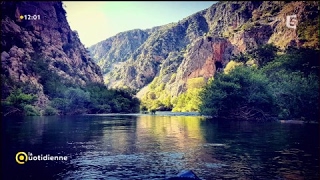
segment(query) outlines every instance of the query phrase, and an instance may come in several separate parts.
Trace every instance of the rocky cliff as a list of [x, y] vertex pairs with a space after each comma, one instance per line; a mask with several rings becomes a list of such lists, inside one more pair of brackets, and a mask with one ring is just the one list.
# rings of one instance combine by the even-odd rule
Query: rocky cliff
[[[89, 48], [98, 63], [103, 70], [105, 83], [110, 87], [127, 87], [140, 90], [139, 96], [147, 92], [148, 86], [151, 82], [158, 84], [165, 84], [164, 88], [171, 96], [175, 96], [187, 90], [187, 81], [194, 78], [203, 77], [207, 79], [211, 77], [216, 73], [217, 65], [224, 67], [233, 56], [237, 55], [241, 52], [246, 52], [266, 43], [272, 43], [281, 48], [289, 46], [318, 46], [318, 39], [317, 28], [319, 24], [318, 19], [318, 2], [276, 2], [261, 1], [259, 2], [232, 1], [230, 2], [219, 2], [204, 10], [185, 18], [178, 22], [173, 23], [147, 30], [134, 30], [121, 33], [97, 44]], [[296, 29], [286, 27], [286, 15], [297, 15], [298, 24]]]
[[[67, 82], [82, 85], [91, 82], [103, 83], [101, 70], [90, 57], [89, 53], [82, 44], [79, 39], [77, 32], [71, 30], [66, 18], [66, 14], [61, 2], [1, 2], [1, 9], [2, 13], [1, 20], [1, 70], [2, 78], [7, 79], [9, 78], [16, 82], [32, 84], [39, 89], [38, 95], [39, 99], [38, 105], [43, 106], [47, 103], [48, 98], [43, 91], [43, 85], [39, 81], [40, 75], [28, 67], [30, 62], [39, 63], [40, 59], [46, 59], [49, 65], [48, 71], [57, 74]], [[6, 96], [7, 91], [2, 91], [2, 95]]]
[[[149, 35], [150, 34], [145, 31], [144, 31], [137, 29], [138, 30], [133, 30], [125, 32], [120, 33], [115, 36], [108, 39], [90, 47], [92, 55], [93, 55], [94, 59], [99, 60], [101, 61], [97, 61], [97, 62], [103, 70], [103, 74], [109, 72], [115, 62], [122, 62], [128, 59], [133, 52], [140, 46], [145, 42]], [[104, 61], [104, 59], [108, 59], [108, 61]]]

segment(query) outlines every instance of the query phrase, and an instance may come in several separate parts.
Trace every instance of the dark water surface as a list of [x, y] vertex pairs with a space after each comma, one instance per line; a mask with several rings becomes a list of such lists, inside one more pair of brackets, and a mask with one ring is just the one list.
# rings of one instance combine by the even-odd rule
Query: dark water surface
[[[2, 156], [1, 160], [2, 166], [2, 179], [163, 179], [174, 176], [184, 169], [191, 169], [202, 179], [319, 179], [319, 126], [315, 124], [283, 124], [276, 122], [259, 123], [247, 122], [207, 120], [203, 118], [195, 116], [108, 115], [88, 116], [50, 117], [7, 118], [2, 120]], [[21, 165], [15, 161], [16, 153], [20, 151], [37, 155], [68, 156], [68, 161], [28, 161]]]

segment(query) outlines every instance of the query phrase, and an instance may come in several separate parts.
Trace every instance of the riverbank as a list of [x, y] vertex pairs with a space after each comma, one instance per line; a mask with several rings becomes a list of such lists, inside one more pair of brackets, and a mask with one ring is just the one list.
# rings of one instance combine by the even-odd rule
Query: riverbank
[[309, 121], [295, 120], [279, 120], [280, 123], [287, 124], [318, 124], [318, 122], [316, 121]]
[[[141, 116], [200, 116], [205, 118], [216, 119], [211, 116], [204, 116], [202, 115], [198, 112], [180, 112], [162, 111], [156, 111], [156, 113], [155, 114], [147, 113], [141, 113], [143, 112], [137, 113], [115, 113], [97, 114], [86, 114], [84, 115], [101, 116]], [[320, 123], [316, 121], [312, 121], [294, 120], [279, 120], [273, 119], [275, 120], [270, 120], [272, 121], [281, 122], [279, 123], [286, 124], [316, 124]], [[217, 119], [219, 119], [218, 117]]]
[[[148, 114], [142, 113], [115, 113], [99, 114], [86, 114], [86, 115], [103, 116], [113, 116], [117, 115], [124, 116], [201, 116], [200, 113], [196, 112], [179, 112], [163, 111], [156, 111], [156, 113], [155, 114], [147, 113]], [[202, 117], [204, 117], [203, 115]]]

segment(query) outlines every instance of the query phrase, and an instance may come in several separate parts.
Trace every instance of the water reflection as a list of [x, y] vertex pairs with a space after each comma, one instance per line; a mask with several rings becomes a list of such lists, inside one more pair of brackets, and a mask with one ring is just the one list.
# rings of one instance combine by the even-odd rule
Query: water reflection
[[[31, 117], [23, 119], [4, 119], [2, 125], [3, 159], [2, 164], [6, 173], [2, 179], [82, 179], [100, 178], [105, 179], [163, 179], [174, 175], [185, 169], [192, 169], [201, 179], [319, 179], [319, 130], [317, 125], [306, 125], [271, 123], [257, 123], [247, 122], [207, 120], [197, 116], [149, 116], [109, 115], [107, 116], [80, 116], [58, 117]], [[13, 157], [19, 151], [29, 151], [35, 153], [44, 153], [67, 155], [70, 159], [66, 162], [31, 162], [23, 166], [16, 164]]]
[[[319, 179], [319, 151], [319, 130], [317, 126], [309, 125], [282, 125], [275, 122], [265, 123], [239, 122], [203, 121], [202, 124], [205, 130], [204, 135], [207, 142], [218, 141], [227, 144], [230, 148], [224, 151], [217, 150], [215, 155], [221, 160], [228, 165], [223, 168], [218, 168], [214, 170], [216, 178], [255, 179]], [[211, 133], [211, 129], [215, 129], [215, 134]]]
[[[199, 145], [203, 144], [203, 137], [201, 133], [200, 122], [200, 117], [149, 116], [131, 117], [129, 122], [127, 116], [109, 117], [96, 123], [103, 129], [103, 133], [102, 137], [96, 137], [94, 141], [96, 145], [88, 149], [75, 159], [71, 161], [67, 172], [59, 174], [64, 178], [100, 177], [134, 179], [158, 179], [162, 179], [173, 176], [190, 164], [194, 164], [195, 161], [199, 161], [199, 156], [194, 155], [199, 148]], [[74, 172], [81, 172], [80, 174]]]
[[[141, 116], [137, 122], [137, 131], [136, 129], [137, 142], [139, 145], [140, 152], [145, 152], [152, 147], [157, 148], [155, 150], [166, 151], [179, 150], [183, 150], [187, 148], [191, 149], [202, 143], [203, 143], [203, 137], [201, 133], [200, 122], [200, 117], [188, 117], [166, 116]], [[140, 142], [150, 142], [147, 144]]]

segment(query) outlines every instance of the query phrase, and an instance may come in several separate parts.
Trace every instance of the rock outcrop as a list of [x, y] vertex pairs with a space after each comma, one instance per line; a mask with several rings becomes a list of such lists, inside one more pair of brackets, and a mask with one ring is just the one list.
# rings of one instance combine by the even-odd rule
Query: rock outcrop
[[[99, 43], [89, 48], [104, 72], [104, 81], [110, 87], [127, 87], [138, 90], [145, 89], [146, 86], [157, 78], [157, 83], [165, 83], [165, 88], [173, 97], [187, 90], [186, 83], [191, 78], [203, 77], [207, 79], [211, 77], [216, 73], [217, 65], [224, 67], [233, 56], [249, 51], [261, 45], [268, 43], [272, 43], [281, 48], [289, 46], [318, 46], [318, 35], [316, 30], [319, 24], [317, 18], [319, 14], [317, 2], [283, 2], [277, 1], [273, 2], [263, 1], [258, 2], [242, 1], [233, 1], [229, 2], [219, 2], [204, 10], [185, 18], [177, 23], [173, 23], [147, 30], [136, 30], [124, 32]], [[298, 24], [296, 29], [286, 27], [286, 15], [297, 15]], [[132, 34], [138, 38], [135, 41]], [[120, 41], [120, 37], [124, 37]]]
[[17, 82], [21, 82], [30, 83], [39, 88], [39, 105], [44, 106], [49, 99], [43, 92], [42, 85], [39, 81], [39, 76], [27, 66], [30, 61], [38, 61], [40, 58], [48, 60], [50, 72], [54, 72], [70, 83], [75, 83], [81, 85], [91, 82], [103, 83], [101, 70], [90, 57], [90, 55], [81, 42], [76, 31], [71, 30], [66, 18], [66, 13], [62, 6], [62, 2], [33, 2], [1, 2], [2, 19], [1, 20], [1, 61], [2, 67], [1, 74], [6, 78], [10, 78]]
[[[97, 59], [101, 60], [97, 62], [103, 70], [103, 73], [107, 73], [111, 68], [112, 70], [112, 64], [116, 62], [121, 62], [127, 60], [133, 52], [145, 42], [149, 35], [150, 34], [146, 32], [138, 29], [137, 30], [133, 30], [125, 32], [120, 33], [115, 36], [108, 39], [90, 47], [90, 51], [96, 61]], [[108, 59], [111, 61], [100, 61], [104, 59]]]

